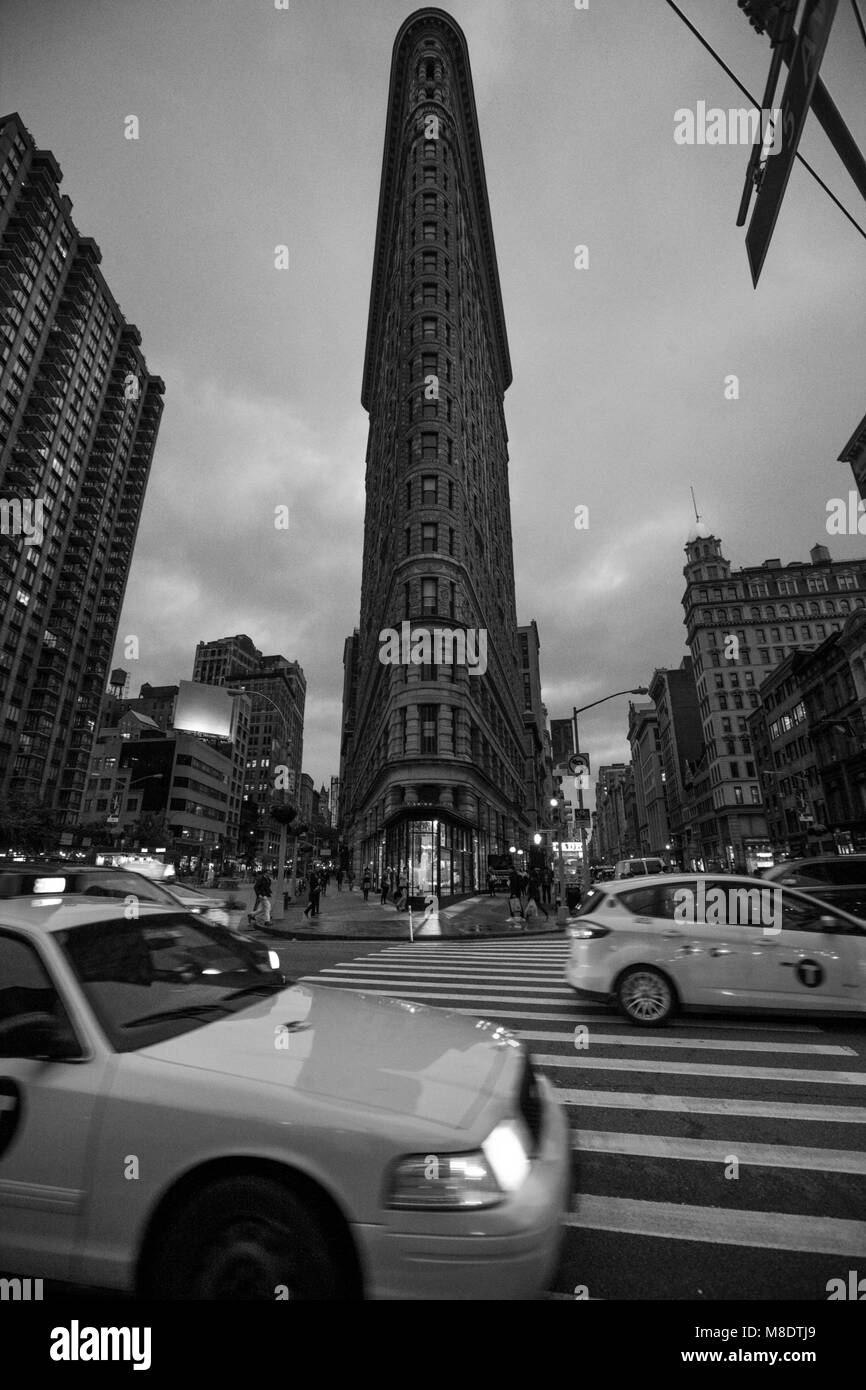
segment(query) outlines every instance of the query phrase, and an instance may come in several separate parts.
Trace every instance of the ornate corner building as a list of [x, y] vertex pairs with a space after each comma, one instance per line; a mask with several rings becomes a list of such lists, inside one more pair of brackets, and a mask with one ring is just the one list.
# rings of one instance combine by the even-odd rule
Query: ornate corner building
[[[408, 873], [413, 893], [435, 892], [443, 899], [474, 891], [486, 876], [487, 856], [528, 844], [527, 789], [533, 782], [530, 713], [524, 709], [515, 602], [504, 397], [512, 376], [467, 46], [461, 28], [440, 9], [424, 9], [406, 19], [393, 50], [362, 396], [370, 418], [366, 463], [366, 503], [360, 627], [346, 642], [341, 770], [342, 832], [354, 867]], [[486, 663], [445, 659], [460, 647], [415, 653], [420, 665], [404, 659], [410, 642], [436, 630], [467, 635], [467, 653], [486, 642]], [[385, 629], [404, 634], [400, 659], [382, 660]]]

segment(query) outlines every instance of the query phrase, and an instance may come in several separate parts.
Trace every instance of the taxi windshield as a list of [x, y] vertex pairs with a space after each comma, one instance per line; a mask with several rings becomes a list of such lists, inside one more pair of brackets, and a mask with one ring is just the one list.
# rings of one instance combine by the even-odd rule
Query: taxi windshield
[[248, 1006], [268, 993], [288, 986], [275, 953], [239, 938], [224, 928], [181, 913], [165, 913], [144, 917], [86, 923], [58, 932], [55, 937], [76, 975], [87, 1000], [116, 1051], [133, 1050], [176, 1035]]

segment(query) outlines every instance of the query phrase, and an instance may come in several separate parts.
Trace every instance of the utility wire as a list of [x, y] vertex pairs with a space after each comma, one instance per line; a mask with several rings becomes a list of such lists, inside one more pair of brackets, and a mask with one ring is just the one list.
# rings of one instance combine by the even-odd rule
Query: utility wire
[[857, 0], [851, 0], [852, 5], [860, 32], [865, 45], [866, 43], [866, 27], [858, 6]]
[[[730, 68], [696, 28], [673, 0], [666, 0], [666, 2], [707, 50], [714, 59], [751, 103], [752, 107], [757, 108], [758, 104], [755, 98], [739, 80]], [[819, 185], [824, 190], [864, 239], [866, 239], [866, 230], [859, 224], [806, 159], [798, 150], [796, 156]], [[857, 17], [862, 27], [862, 21], [858, 10]], [[857, 10], [856, 0], [851, 1]]]

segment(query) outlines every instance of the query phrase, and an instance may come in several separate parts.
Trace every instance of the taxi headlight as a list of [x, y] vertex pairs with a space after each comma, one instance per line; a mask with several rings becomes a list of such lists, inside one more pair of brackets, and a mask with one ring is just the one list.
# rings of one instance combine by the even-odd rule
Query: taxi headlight
[[515, 1120], [508, 1120], [498, 1124], [482, 1145], [483, 1152], [501, 1189], [506, 1192], [516, 1191], [528, 1177], [531, 1168], [524, 1126]]
[[492, 1207], [503, 1201], [503, 1192], [497, 1183], [491, 1164], [482, 1150], [460, 1154], [419, 1154], [407, 1156], [398, 1162], [392, 1174], [387, 1204], [391, 1209], [452, 1211]]

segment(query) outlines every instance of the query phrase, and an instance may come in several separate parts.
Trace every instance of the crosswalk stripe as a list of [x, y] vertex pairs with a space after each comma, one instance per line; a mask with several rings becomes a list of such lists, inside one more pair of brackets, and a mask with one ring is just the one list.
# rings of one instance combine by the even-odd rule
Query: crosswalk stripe
[[[596, 1046], [644, 1047], [664, 1049], [761, 1052], [772, 1053], [857, 1057], [856, 1050], [842, 1045], [727, 1039], [720, 1040], [640, 1036], [602, 1033], [596, 1028], [587, 1039], [587, 1051]], [[519, 1029], [520, 1036], [530, 1042], [562, 1042], [574, 1046], [574, 1030], [567, 1032]]]
[[569, 1227], [587, 1230], [602, 1230], [626, 1234], [692, 1241], [700, 1243], [732, 1245], [849, 1257], [866, 1256], [866, 1222], [784, 1213], [699, 1206], [614, 1197], [587, 1195], [579, 1198], [578, 1212], [566, 1214], [565, 1222]]
[[[367, 987], [367, 980], [349, 979], [317, 973], [301, 977], [297, 983], [313, 983], [341, 988], [345, 986], [375, 997], [398, 997], [430, 1002], [454, 1000], [455, 996], [446, 992], [433, 992], [425, 985], [420, 989], [404, 988], [376, 989]], [[703, 1030], [808, 1034], [819, 1034], [826, 1030], [814, 1025], [787, 1022], [782, 1018], [773, 1023], [758, 1020], [753, 1022], [716, 1022], [697, 1017], [687, 1022], [672, 1021], [667, 1028], [699, 1028]], [[487, 1007], [458, 1008], [452, 1003], [451, 1011], [472, 1016], [494, 1012], [507, 1017], [543, 1020], [565, 1018], [564, 1014], [518, 1013], [511, 1009], [501, 1009], [504, 1004], [535, 1004], [540, 1001], [534, 996], [493, 996], [481, 991], [468, 997], [481, 1000]], [[568, 996], [560, 1000], [546, 999], [542, 1002], [553, 1008], [569, 1008], [568, 1021], [575, 1024], [584, 1021], [586, 1015], [599, 1015], [599, 1022], [617, 1020], [609, 1005], [585, 1000], [578, 1001], [568, 990]]]
[[563, 972], [517, 971], [506, 971], [487, 968], [473, 968], [447, 970], [430, 966], [421, 967], [377, 966], [370, 965], [365, 967], [324, 967], [323, 974], [340, 978], [348, 978], [351, 974], [376, 975], [386, 979], [417, 981], [421, 983], [428, 980], [438, 981], [452, 979], [458, 982], [467, 979], [481, 983], [519, 983], [528, 984], [538, 982], [554, 983], [563, 986]]
[[589, 1108], [613, 1108], [647, 1112], [720, 1115], [834, 1123], [866, 1124], [866, 1106], [831, 1105], [763, 1100], [752, 1100], [684, 1095], [669, 1095], [556, 1087], [558, 1100], [567, 1105]]
[[830, 1084], [860, 1087], [866, 1086], [866, 1072], [857, 1072], [793, 1068], [737, 1066], [722, 1064], [680, 1062], [657, 1059], [617, 1058], [597, 1058], [587, 1055], [565, 1056], [557, 1054], [547, 1055], [534, 1054], [534, 1059], [540, 1066], [553, 1066], [561, 1068], [661, 1073], [686, 1076], [711, 1076], [728, 1080], [785, 1081], [814, 1084]]
[[[364, 986], [362, 982], [356, 982], [352, 985], [353, 989], [373, 997], [395, 997], [421, 1002], [454, 1000], [454, 994], [449, 992], [438, 992], [401, 989], [371, 989]], [[531, 1004], [539, 1002], [535, 996], [504, 996], [493, 999], [485, 993], [475, 993], [468, 996], [479, 999], [483, 1002], [500, 1004]], [[491, 1011], [474, 1008], [470, 1010], [458, 1010], [458, 1012], [467, 1012], [473, 1015]], [[322, 984], [326, 984], [330, 987], [341, 987], [342, 982], [318, 980]], [[606, 1005], [597, 1005], [600, 1012], [609, 1012]], [[312, 981], [318, 977], [306, 977]], [[446, 1002], [440, 1007], [448, 1007]], [[466, 995], [460, 997], [466, 999]]]
[[[341, 976], [337, 977], [342, 982], [364, 984], [368, 983], [400, 985], [400, 980], [391, 981], [378, 975], [368, 976]], [[574, 995], [567, 985], [532, 985], [538, 993], [560, 995], [565, 999], [574, 1000]], [[527, 985], [531, 982], [524, 979], [511, 982], [503, 982], [499, 984], [493, 981], [480, 981], [485, 989], [493, 990], [514, 988], [521, 984]], [[478, 998], [478, 989], [468, 982], [453, 982], [452, 991], [468, 991]], [[441, 981], [430, 982], [439, 985]], [[491, 998], [498, 997], [491, 994]], [[423, 982], [420, 987], [424, 988]]]
[[741, 1165], [866, 1175], [866, 1152], [770, 1144], [746, 1143], [736, 1140], [705, 1140], [639, 1133], [619, 1133], [607, 1131], [573, 1130], [572, 1146], [577, 1152], [612, 1154], [662, 1159], [709, 1162], [723, 1166], [733, 1155]]

